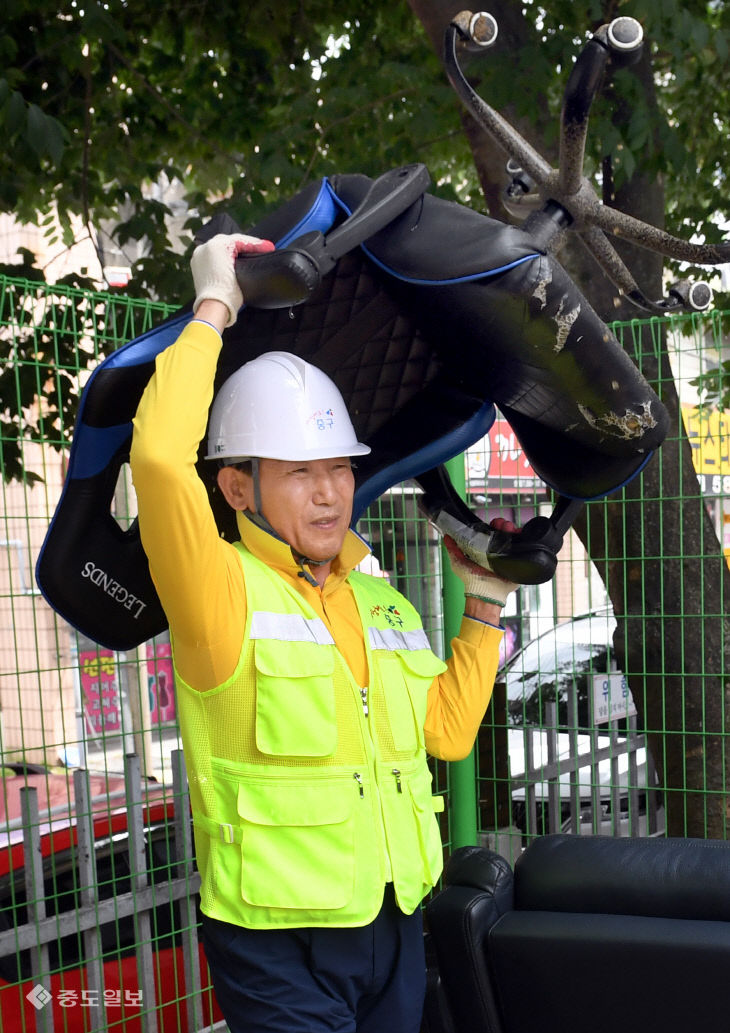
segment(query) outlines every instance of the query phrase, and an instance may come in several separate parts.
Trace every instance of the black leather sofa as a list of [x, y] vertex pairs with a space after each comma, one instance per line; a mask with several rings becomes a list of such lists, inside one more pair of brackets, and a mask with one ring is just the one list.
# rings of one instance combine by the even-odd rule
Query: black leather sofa
[[517, 860], [513, 872], [505, 858], [482, 847], [456, 849], [446, 868], [444, 889], [427, 905], [427, 926], [439, 973], [430, 979], [426, 1027], [463, 1033], [726, 1033], [730, 1028], [730, 843], [692, 839], [623, 839], [552, 835], [535, 840]]

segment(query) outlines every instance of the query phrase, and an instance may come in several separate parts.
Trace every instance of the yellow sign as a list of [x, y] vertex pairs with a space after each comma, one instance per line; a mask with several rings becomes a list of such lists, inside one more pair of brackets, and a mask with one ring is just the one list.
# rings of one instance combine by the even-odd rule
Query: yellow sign
[[721, 411], [700, 412], [694, 407], [682, 406], [682, 415], [686, 431], [692, 451], [694, 467], [697, 473], [701, 491], [706, 494], [730, 495], [730, 412]]

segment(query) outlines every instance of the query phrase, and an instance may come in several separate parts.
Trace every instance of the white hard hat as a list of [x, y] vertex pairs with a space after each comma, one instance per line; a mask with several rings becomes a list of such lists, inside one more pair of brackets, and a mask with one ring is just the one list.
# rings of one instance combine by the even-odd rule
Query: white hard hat
[[231, 459], [266, 458], [295, 461], [322, 459], [369, 454], [370, 448], [358, 441], [341, 394], [331, 379], [316, 367], [291, 353], [274, 351], [264, 354], [242, 366], [223, 383], [215, 398], [210, 414], [207, 459]]

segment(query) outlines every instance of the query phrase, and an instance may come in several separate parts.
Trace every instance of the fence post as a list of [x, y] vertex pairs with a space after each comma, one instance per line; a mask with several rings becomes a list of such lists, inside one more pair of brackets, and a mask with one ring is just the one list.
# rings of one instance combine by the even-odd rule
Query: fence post
[[[37, 793], [36, 787], [27, 786], [20, 789], [21, 812], [23, 821], [23, 841], [25, 861], [25, 883], [27, 907], [27, 920], [29, 925], [43, 920], [46, 916], [45, 894]], [[48, 987], [40, 982], [41, 976], [50, 982], [49, 948], [47, 942], [41, 941], [31, 949], [31, 973], [37, 981], [34, 987], [35, 992], [43, 994], [35, 1015], [35, 1026], [37, 1033], [53, 1033], [54, 1027], [53, 1007], [45, 1007], [44, 1003], [50, 1003]]]
[[[125, 789], [128, 812], [128, 840], [130, 875], [130, 888], [133, 895], [144, 891], [148, 885], [149, 873], [144, 828], [144, 805], [142, 797], [142, 781], [140, 759], [136, 754], [126, 754], [124, 760]], [[137, 948], [137, 970], [142, 1009], [140, 1019], [143, 1033], [157, 1033], [157, 1010], [155, 976], [155, 960], [153, 954], [151, 912], [149, 908], [136, 908], [133, 914]]]
[[[204, 1029], [197, 916], [193, 889], [180, 900], [180, 911], [185, 989], [185, 1003], [189, 1033]], [[194, 870], [193, 860], [194, 848], [191, 829], [189, 792], [183, 751], [178, 749], [171, 752], [171, 762], [173, 782], [175, 837], [175, 857], [179, 878], [190, 879]]]
[[[88, 769], [76, 769], [73, 774], [74, 791], [77, 825], [79, 902], [82, 909], [98, 915], [99, 897], [99, 882], [95, 850], [94, 823]], [[86, 987], [92, 1000], [99, 1009], [103, 1007], [105, 988], [101, 928], [98, 922], [83, 931], [82, 938]], [[104, 1028], [100, 1020], [96, 1028]]]
[[[473, 748], [467, 758], [449, 763], [449, 780], [451, 811], [450, 829], [452, 849], [477, 843], [477, 803], [475, 754]], [[446, 553], [442, 545], [443, 559], [444, 635], [446, 646], [458, 634], [464, 607], [463, 583], [453, 573]], [[445, 463], [455, 490], [463, 497], [466, 493], [465, 456], [461, 454]]]

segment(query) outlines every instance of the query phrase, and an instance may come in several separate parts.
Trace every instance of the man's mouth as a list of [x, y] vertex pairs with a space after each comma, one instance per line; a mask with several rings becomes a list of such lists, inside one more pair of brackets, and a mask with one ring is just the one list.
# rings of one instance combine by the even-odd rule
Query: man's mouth
[[337, 515], [332, 515], [334, 516], [319, 519], [312, 522], [314, 527], [324, 529], [337, 525], [339, 518]]

